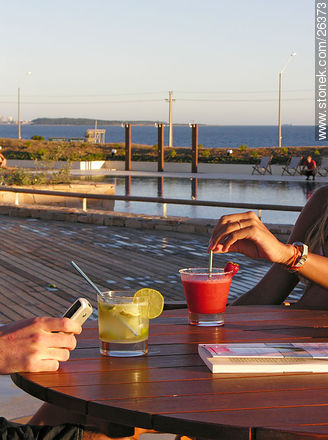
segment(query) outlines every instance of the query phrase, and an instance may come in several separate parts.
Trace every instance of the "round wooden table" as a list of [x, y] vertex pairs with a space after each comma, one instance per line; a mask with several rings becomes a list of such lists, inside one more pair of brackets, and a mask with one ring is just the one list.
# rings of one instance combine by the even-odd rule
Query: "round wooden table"
[[203, 437], [209, 439], [257, 439], [328, 438], [328, 375], [307, 373], [269, 374], [212, 374], [197, 354], [197, 343], [258, 342], [264, 341], [277, 342], [328, 342], [328, 311], [298, 310], [283, 306], [239, 306], [227, 309], [225, 327], [197, 327], [188, 325], [186, 309], [166, 311], [158, 318], [151, 322], [149, 355], [135, 358], [106, 358], [99, 354], [97, 324], [94, 320], [87, 322], [78, 341], [78, 348], [73, 352], [69, 361], [62, 364], [58, 372], [17, 374], [12, 375], [12, 379], [20, 388], [42, 400], [72, 410], [99, 417], [118, 424], [154, 429], [160, 431]]

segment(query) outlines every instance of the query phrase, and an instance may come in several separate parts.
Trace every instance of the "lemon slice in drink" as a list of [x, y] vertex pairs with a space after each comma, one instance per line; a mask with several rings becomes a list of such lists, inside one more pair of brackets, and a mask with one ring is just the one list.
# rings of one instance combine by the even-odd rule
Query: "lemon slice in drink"
[[134, 298], [147, 297], [149, 298], [149, 319], [152, 319], [157, 317], [162, 313], [164, 305], [164, 299], [161, 293], [156, 290], [148, 288], [142, 288], [135, 293]]

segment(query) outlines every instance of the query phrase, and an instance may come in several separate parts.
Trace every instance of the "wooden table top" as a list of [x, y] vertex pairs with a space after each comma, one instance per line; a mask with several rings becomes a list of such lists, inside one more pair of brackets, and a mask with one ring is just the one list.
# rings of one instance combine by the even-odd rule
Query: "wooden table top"
[[328, 311], [308, 310], [299, 310], [281, 306], [238, 306], [228, 308], [226, 312], [226, 323], [224, 327], [196, 327], [188, 325], [186, 309], [167, 311], [150, 323], [149, 356], [130, 358], [106, 358], [99, 354], [97, 324], [94, 320], [87, 322], [78, 342], [78, 348], [73, 352], [69, 361], [62, 364], [58, 372], [18, 374], [12, 376], [15, 383], [25, 391], [45, 401], [73, 410], [103, 418], [119, 424], [155, 429], [159, 431], [198, 436], [205, 438], [236, 439], [260, 439], [328, 438], [328, 374], [299, 373], [269, 374], [212, 374], [197, 354], [197, 343], [207, 343], [271, 341], [293, 342], [328, 341]]

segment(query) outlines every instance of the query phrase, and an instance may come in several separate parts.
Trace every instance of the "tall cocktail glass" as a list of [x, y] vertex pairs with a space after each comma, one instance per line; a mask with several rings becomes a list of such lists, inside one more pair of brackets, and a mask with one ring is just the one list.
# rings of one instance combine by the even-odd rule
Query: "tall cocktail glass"
[[147, 354], [148, 350], [149, 315], [149, 299], [146, 297], [135, 298], [135, 291], [108, 291], [98, 296], [98, 321], [100, 344], [100, 353], [106, 356], [116, 356], [123, 357], [138, 356]]
[[193, 325], [204, 326], [220, 326], [224, 324], [224, 313], [229, 293], [233, 272], [226, 272], [221, 268], [213, 268], [211, 273], [207, 268], [187, 268], [179, 270], [181, 277], [183, 286], [188, 307], [189, 315], [189, 323]]

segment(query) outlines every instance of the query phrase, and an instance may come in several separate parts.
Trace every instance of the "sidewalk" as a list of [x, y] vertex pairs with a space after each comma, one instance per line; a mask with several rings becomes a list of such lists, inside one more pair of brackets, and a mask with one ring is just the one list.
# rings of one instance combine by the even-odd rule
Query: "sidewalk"
[[[139, 177], [158, 177], [177, 178], [190, 179], [194, 178], [201, 179], [231, 180], [252, 181], [264, 181], [287, 182], [306, 182], [305, 176], [298, 175], [294, 176], [284, 174], [282, 177], [281, 172], [281, 166], [275, 166], [280, 168], [278, 169], [273, 167], [273, 175], [268, 174], [262, 175], [257, 174], [251, 175], [251, 168], [249, 173], [242, 172], [238, 172], [238, 165], [235, 165], [235, 172], [223, 173], [224, 172], [211, 173], [197, 172], [199, 173], [177, 172], [172, 172], [140, 171], [134, 170], [130, 171], [111, 169], [84, 170], [74, 169], [71, 170], [71, 176], [98, 176], [115, 177], [119, 176], [126, 177], [124, 176]], [[316, 176], [316, 182], [328, 183], [328, 176]], [[244, 171], [243, 167], [240, 171]]]

